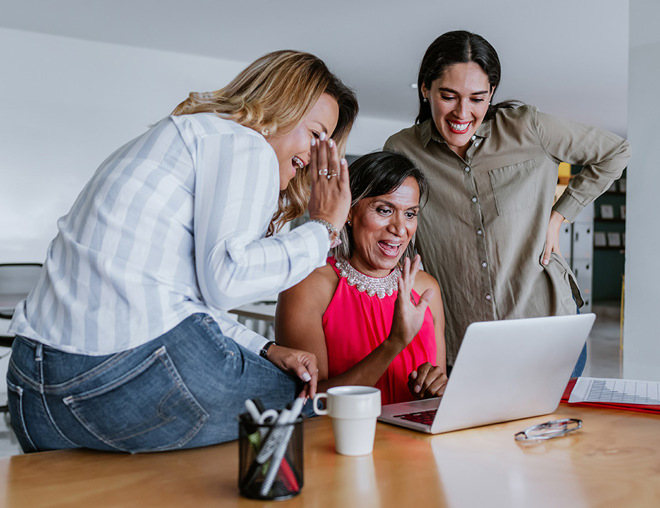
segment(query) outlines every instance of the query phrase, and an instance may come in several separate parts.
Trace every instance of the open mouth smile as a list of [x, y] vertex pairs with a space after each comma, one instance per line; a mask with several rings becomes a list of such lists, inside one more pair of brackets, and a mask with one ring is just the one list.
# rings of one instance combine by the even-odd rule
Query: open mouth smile
[[292, 165], [295, 171], [296, 170], [302, 170], [305, 166], [305, 164], [303, 160], [296, 156], [292, 156]]
[[386, 255], [391, 256], [396, 256], [399, 254], [402, 243], [392, 243], [384, 241], [379, 241], [378, 243], [381, 249]]
[[461, 134], [465, 133], [468, 129], [471, 123], [472, 122], [462, 123], [456, 123], [449, 121], [447, 121], [451, 131], [454, 133]]

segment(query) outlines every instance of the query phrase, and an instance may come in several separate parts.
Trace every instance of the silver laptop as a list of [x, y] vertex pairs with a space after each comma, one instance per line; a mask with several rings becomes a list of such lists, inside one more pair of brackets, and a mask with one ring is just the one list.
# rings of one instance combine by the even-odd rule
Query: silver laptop
[[595, 314], [576, 315], [482, 322], [473, 323], [468, 327], [444, 394], [441, 398], [436, 398], [382, 406], [380, 421], [434, 434], [551, 413], [556, 409], [595, 320]]

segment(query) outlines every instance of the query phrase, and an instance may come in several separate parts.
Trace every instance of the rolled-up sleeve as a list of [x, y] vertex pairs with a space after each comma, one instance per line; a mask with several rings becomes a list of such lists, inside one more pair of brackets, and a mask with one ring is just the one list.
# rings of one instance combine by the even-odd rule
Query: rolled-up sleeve
[[541, 145], [548, 155], [556, 161], [582, 166], [580, 173], [573, 178], [566, 189], [553, 208], [568, 220], [573, 221], [583, 208], [608, 189], [613, 181], [619, 178], [626, 167], [630, 156], [630, 145], [626, 140], [608, 131], [558, 118], [538, 111], [535, 120], [535, 126]]

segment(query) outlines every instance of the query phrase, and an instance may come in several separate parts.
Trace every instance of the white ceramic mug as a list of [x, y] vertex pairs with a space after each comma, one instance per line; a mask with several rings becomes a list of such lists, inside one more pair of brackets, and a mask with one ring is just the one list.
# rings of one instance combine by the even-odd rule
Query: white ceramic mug
[[[319, 393], [314, 397], [313, 406], [315, 413], [319, 415], [329, 415], [332, 420], [336, 452], [345, 455], [363, 455], [371, 453], [373, 448], [377, 418], [381, 413], [381, 394], [378, 388], [363, 386], [338, 386], [328, 389], [326, 393]], [[318, 408], [318, 400], [326, 398], [326, 409]]]

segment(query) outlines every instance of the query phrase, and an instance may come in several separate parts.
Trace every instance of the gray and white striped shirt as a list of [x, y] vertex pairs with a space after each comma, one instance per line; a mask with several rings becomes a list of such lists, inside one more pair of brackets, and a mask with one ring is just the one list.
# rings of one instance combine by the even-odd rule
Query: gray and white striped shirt
[[59, 233], [49, 246], [41, 278], [29, 297], [17, 307], [10, 331], [65, 351], [93, 355], [109, 354], [139, 346], [165, 333], [194, 312], [208, 312], [218, 321], [223, 333], [256, 353], [266, 340], [225, 316], [228, 309], [272, 295], [294, 285], [318, 267], [323, 266], [329, 246], [328, 232], [319, 223], [307, 223], [291, 231], [265, 238], [266, 229], [277, 206], [279, 191], [279, 169], [275, 151], [259, 133], [211, 113], [166, 117], [142, 135], [123, 146], [105, 160], [78, 197], [69, 213], [58, 221]]

